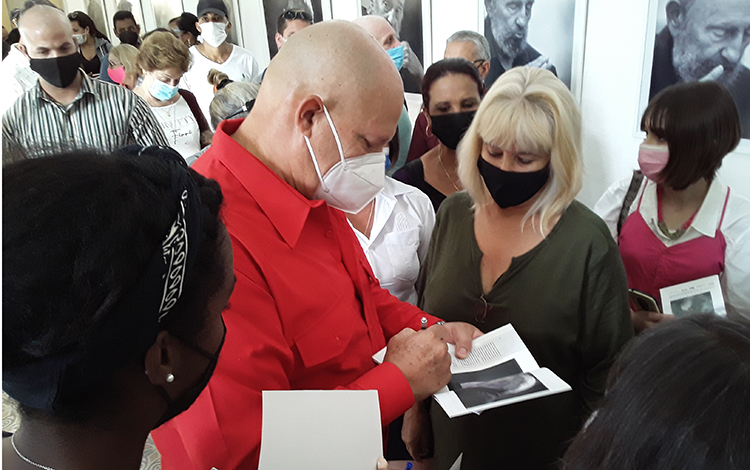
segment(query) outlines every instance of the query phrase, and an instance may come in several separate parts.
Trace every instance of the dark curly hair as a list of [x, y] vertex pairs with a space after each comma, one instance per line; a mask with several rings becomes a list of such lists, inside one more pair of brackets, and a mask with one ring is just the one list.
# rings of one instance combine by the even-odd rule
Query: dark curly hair
[[[21, 367], [47, 357], [65, 353], [85, 344], [97, 335], [98, 328], [120, 299], [128, 294], [160, 245], [175, 218], [178, 201], [173, 197], [169, 163], [153, 155], [113, 155], [79, 151], [13, 163], [3, 168], [3, 368]], [[227, 267], [221, 249], [223, 227], [219, 215], [223, 197], [218, 183], [187, 169], [199, 189], [203, 218], [201, 241], [192, 276], [188, 277], [182, 296], [161, 326], [178, 337], [194, 342], [205, 326], [208, 301], [222, 288]], [[60, 398], [52, 415], [22, 407], [26, 416], [41, 415], [65, 421], [82, 421], [90, 418], [113, 395], [110, 384], [102, 383], [73, 397]]]

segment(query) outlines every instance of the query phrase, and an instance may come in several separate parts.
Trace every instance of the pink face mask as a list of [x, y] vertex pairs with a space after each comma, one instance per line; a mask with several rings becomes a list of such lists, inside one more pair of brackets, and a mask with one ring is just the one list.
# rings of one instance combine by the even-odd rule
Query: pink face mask
[[118, 84], [122, 84], [123, 80], [125, 79], [126, 73], [123, 65], [115, 68], [110, 69], [109, 68], [107, 72], [109, 76], [114, 82]]
[[639, 150], [638, 163], [644, 175], [649, 179], [658, 183], [662, 179], [658, 176], [666, 166], [669, 160], [669, 150], [667, 145], [657, 146], [645, 144], [641, 144]]

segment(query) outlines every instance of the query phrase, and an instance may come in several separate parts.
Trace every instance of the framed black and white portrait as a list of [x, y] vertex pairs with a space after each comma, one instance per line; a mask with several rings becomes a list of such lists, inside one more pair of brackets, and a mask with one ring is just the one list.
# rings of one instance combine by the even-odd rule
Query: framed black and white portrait
[[523, 65], [545, 68], [552, 71], [579, 97], [582, 74], [585, 41], [588, 0], [480, 0], [480, 22], [479, 27], [489, 41], [492, 60], [489, 74], [485, 82], [489, 87], [503, 73], [510, 68]]
[[742, 0], [650, 0], [638, 122], [650, 99], [663, 89], [675, 83], [708, 80], [713, 80], [725, 86], [735, 100], [740, 116], [744, 149], [750, 149], [750, 117], [750, 9], [750, 1]]
[[276, 41], [277, 25], [281, 14], [287, 11], [294, 10], [306, 12], [309, 16], [306, 18], [312, 18], [315, 23], [323, 21], [324, 17], [321, 2], [329, 0], [263, 0], [263, 8], [265, 20], [270, 57], [273, 58], [279, 50]]
[[[398, 39], [403, 42], [407, 42], [421, 64], [425, 65], [425, 45], [424, 36], [425, 28], [429, 28], [429, 24], [425, 24], [423, 20], [425, 9], [423, 3], [431, 0], [359, 0], [360, 15], [376, 15], [384, 17], [389, 22], [396, 32]], [[404, 82], [405, 91], [416, 93], [420, 92], [420, 84], [418, 79], [412, 80], [402, 71]]]

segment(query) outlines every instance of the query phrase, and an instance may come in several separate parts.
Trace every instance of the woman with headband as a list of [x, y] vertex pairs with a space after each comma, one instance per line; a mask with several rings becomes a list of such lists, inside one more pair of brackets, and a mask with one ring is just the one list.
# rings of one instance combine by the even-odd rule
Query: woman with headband
[[3, 168], [3, 390], [19, 404], [22, 422], [17, 432], [3, 441], [3, 468], [86, 469], [138, 469], [148, 432], [187, 409], [207, 385], [218, 359], [226, 331], [221, 315], [234, 287], [231, 243], [218, 214], [223, 198], [217, 183], [189, 170], [181, 157], [172, 150], [151, 148], [115, 155], [79, 152], [21, 161]]

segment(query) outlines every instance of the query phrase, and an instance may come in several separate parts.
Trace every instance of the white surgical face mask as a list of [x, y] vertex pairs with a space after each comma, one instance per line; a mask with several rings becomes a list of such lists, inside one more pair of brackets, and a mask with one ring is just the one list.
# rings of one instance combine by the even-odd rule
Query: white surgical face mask
[[386, 156], [383, 151], [345, 159], [340, 139], [327, 109], [324, 105], [324, 111], [338, 148], [341, 159], [322, 176], [317, 159], [307, 136], [303, 135], [314, 164], [320, 183], [314, 197], [325, 200], [330, 206], [348, 213], [357, 214], [383, 189], [385, 177], [384, 168]]
[[73, 34], [73, 37], [79, 46], [85, 44], [88, 38], [88, 34], [84, 33], [85, 34]]
[[210, 46], [217, 48], [226, 41], [227, 37], [226, 29], [227, 27], [227, 23], [219, 22], [200, 23], [201, 33], [200, 37]]

